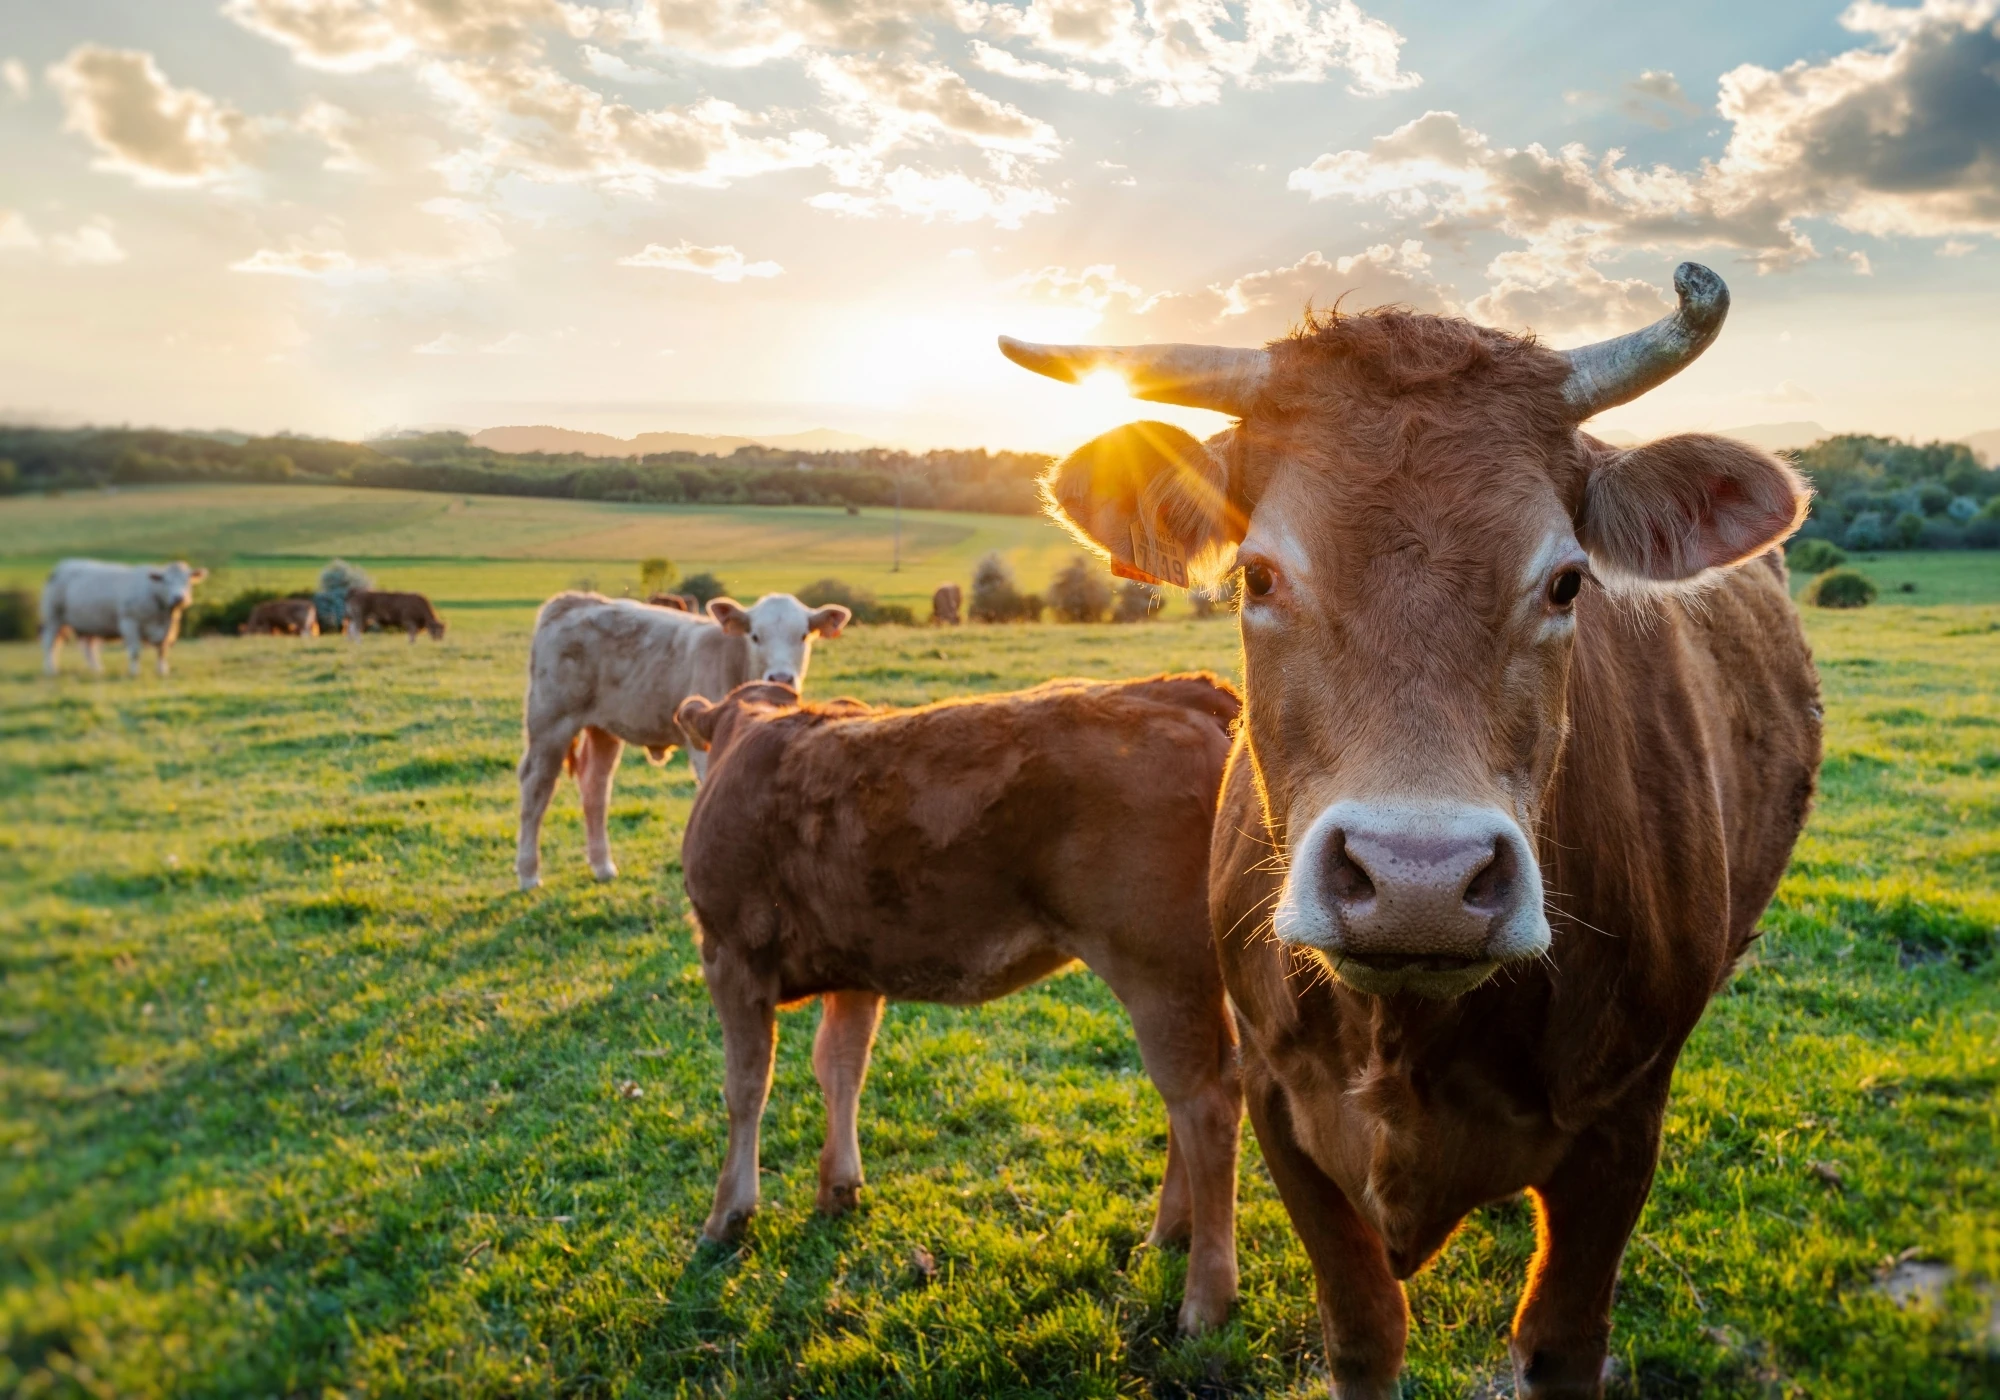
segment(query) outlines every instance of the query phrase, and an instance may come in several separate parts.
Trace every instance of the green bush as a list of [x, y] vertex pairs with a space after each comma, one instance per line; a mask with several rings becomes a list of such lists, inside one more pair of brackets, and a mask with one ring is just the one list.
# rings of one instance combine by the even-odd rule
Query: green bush
[[1100, 563], [1079, 553], [1051, 581], [1047, 597], [1049, 605], [1057, 620], [1074, 623], [1094, 623], [1101, 620], [1112, 603], [1112, 590], [1109, 578]]
[[1157, 615], [1163, 600], [1163, 590], [1158, 586], [1126, 578], [1117, 585], [1111, 621], [1118, 623], [1145, 622]]
[[37, 607], [35, 599], [26, 589], [0, 590], [0, 641], [20, 641], [33, 637], [37, 630]]
[[1808, 575], [1820, 574], [1844, 564], [1848, 558], [1844, 550], [1826, 540], [1814, 538], [1798, 538], [1792, 542], [1787, 552], [1786, 562], [1793, 572]]
[[344, 626], [348, 599], [351, 593], [372, 589], [372, 582], [365, 571], [342, 560], [334, 559], [322, 570], [313, 597], [318, 622], [322, 632], [337, 632]]
[[1012, 569], [998, 553], [990, 553], [980, 561], [974, 572], [967, 614], [975, 621], [994, 623], [1038, 621], [1045, 605], [1039, 595], [1019, 593]]
[[796, 596], [809, 607], [818, 608], [832, 603], [848, 607], [856, 622], [868, 625], [914, 625], [915, 619], [911, 609], [901, 604], [882, 604], [871, 591], [852, 586], [840, 579], [831, 577], [818, 580], [798, 590]]
[[1808, 585], [1802, 597], [1810, 605], [1827, 608], [1860, 608], [1872, 603], [1877, 598], [1877, 589], [1874, 583], [1861, 573], [1848, 569], [1834, 569], [1821, 574]]
[[728, 589], [725, 583], [712, 572], [705, 571], [682, 580], [678, 591], [694, 598], [699, 608], [703, 609], [716, 598], [728, 596]]
[[676, 571], [671, 561], [664, 557], [651, 557], [640, 561], [639, 567], [640, 579], [639, 593], [641, 597], [668, 591], [676, 576]]

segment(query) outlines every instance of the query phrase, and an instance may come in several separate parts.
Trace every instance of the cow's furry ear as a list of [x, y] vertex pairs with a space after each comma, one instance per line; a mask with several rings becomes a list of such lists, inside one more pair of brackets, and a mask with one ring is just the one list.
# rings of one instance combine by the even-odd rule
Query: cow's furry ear
[[825, 638], [837, 637], [851, 620], [853, 614], [849, 608], [838, 604], [829, 604], [813, 610], [810, 615], [809, 630]]
[[723, 707], [701, 696], [691, 696], [684, 700], [675, 712], [675, 723], [682, 732], [691, 748], [702, 751], [710, 750], [714, 729]]
[[726, 631], [738, 635], [746, 635], [750, 629], [749, 612], [733, 599], [722, 597], [711, 600], [707, 606], [708, 615]]
[[209, 571], [204, 567], [192, 570], [189, 577], [189, 583], [200, 583], [208, 577]]
[[1228, 497], [1227, 432], [1204, 444], [1174, 425], [1144, 420], [1117, 428], [1087, 443], [1051, 469], [1042, 480], [1043, 497], [1053, 516], [1079, 539], [1109, 559], [1115, 575], [1185, 587], [1217, 573], [1230, 550], [1243, 536], [1246, 521]]
[[1811, 489], [1793, 467], [1747, 444], [1707, 435], [1689, 433], [1618, 452], [1586, 439], [1586, 451], [1593, 449], [1577, 537], [1598, 565], [1612, 573], [1661, 583], [1689, 579], [1708, 569], [1729, 567], [1759, 554], [1790, 535], [1804, 519]]

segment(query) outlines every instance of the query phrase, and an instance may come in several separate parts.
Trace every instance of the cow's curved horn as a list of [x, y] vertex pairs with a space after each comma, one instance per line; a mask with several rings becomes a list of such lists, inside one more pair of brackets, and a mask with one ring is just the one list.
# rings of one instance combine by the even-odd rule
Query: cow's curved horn
[[1578, 421], [1643, 395], [1672, 377], [1698, 357], [1719, 333], [1731, 302], [1727, 286], [1717, 274], [1701, 264], [1682, 262], [1676, 270], [1674, 283], [1680, 304], [1674, 313], [1639, 331], [1563, 352], [1571, 367], [1563, 392]]
[[1095, 371], [1109, 368], [1124, 376], [1133, 397], [1156, 402], [1213, 410], [1241, 418], [1250, 411], [1270, 371], [1270, 356], [1267, 350], [1180, 344], [1130, 346], [1042, 345], [1000, 336], [999, 348], [1010, 360], [1034, 372], [1073, 384]]

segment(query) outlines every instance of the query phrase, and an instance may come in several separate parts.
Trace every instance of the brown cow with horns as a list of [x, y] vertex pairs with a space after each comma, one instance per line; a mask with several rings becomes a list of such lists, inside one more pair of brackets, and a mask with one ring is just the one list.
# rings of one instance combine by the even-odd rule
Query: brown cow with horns
[[1106, 366], [1123, 372], [1139, 397], [1231, 413], [1238, 423], [1205, 443], [1162, 423], [1131, 424], [1088, 443], [1050, 473], [1051, 497], [1079, 535], [1109, 553], [1118, 572], [1170, 580], [1240, 570], [1247, 720], [1225, 781], [1212, 851], [1211, 902], [1225, 982], [1239, 1018], [1246, 1097], [1267, 1164], [1312, 1262], [1335, 1396], [1395, 1396], [1408, 1325], [1402, 1287], [1474, 1207], [1527, 1189], [1535, 1202], [1538, 1241], [1510, 1343], [1520, 1393], [1540, 1397], [1600, 1394], [1617, 1269], [1654, 1175], [1671, 1073], [1683, 1042], [1751, 939], [1806, 817], [1820, 753], [1818, 685], [1774, 548], [1803, 517], [1807, 489], [1789, 466], [1738, 442], [1691, 434], [1617, 451], [1577, 425], [1658, 385], [1694, 359], [1721, 329], [1729, 293], [1708, 268], [1680, 266], [1677, 313], [1642, 331], [1569, 352], [1467, 322], [1393, 310], [1320, 316], [1268, 349], [1043, 347], [1002, 339], [1002, 351], [1026, 368], [1069, 381]]

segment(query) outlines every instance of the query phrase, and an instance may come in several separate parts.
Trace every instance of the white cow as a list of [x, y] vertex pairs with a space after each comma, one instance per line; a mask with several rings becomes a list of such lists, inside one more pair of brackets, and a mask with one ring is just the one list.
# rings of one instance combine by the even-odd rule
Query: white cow
[[[713, 600], [705, 615], [590, 593], [562, 592], [540, 610], [532, 643], [525, 709], [525, 751], [519, 767], [520, 797], [517, 873], [523, 891], [540, 885], [539, 835], [543, 816], [564, 766], [577, 778], [584, 813], [588, 862], [598, 880], [615, 877], [605, 822], [614, 774], [626, 742], [642, 746], [657, 765], [685, 740], [673, 717], [682, 700], [697, 695], [718, 701], [737, 685], [757, 679], [802, 688], [814, 637], [836, 637], [851, 618], [850, 610], [835, 603], [812, 610], [790, 594], [767, 594], [748, 609], [728, 598]], [[707, 753], [690, 748], [690, 761], [698, 780], [706, 773]]]
[[49, 577], [42, 595], [40, 635], [47, 674], [57, 673], [60, 643], [68, 635], [81, 640], [90, 669], [101, 673], [98, 644], [101, 639], [122, 639], [129, 655], [128, 675], [137, 676], [142, 646], [156, 646], [158, 675], [168, 674], [167, 651], [177, 637], [182, 614], [191, 601], [193, 585], [207, 578], [207, 569], [193, 569], [184, 560], [162, 565], [122, 565], [86, 559], [60, 561]]

